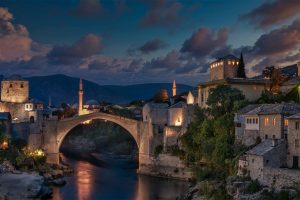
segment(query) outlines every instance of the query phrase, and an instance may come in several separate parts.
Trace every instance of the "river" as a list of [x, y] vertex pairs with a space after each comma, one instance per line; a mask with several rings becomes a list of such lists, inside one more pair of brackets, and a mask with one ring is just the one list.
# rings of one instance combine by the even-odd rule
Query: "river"
[[74, 170], [74, 174], [70, 177], [66, 177], [67, 184], [65, 186], [58, 188], [54, 188], [53, 200], [174, 200], [187, 190], [187, 183], [182, 181], [172, 180], [148, 176], [142, 175], [136, 173], [135, 165], [131, 160], [119, 158], [115, 158], [105, 155], [96, 155], [107, 164], [105, 167], [100, 167], [92, 164], [86, 161], [81, 161], [63, 157], [63, 162], [67, 163], [72, 166]]

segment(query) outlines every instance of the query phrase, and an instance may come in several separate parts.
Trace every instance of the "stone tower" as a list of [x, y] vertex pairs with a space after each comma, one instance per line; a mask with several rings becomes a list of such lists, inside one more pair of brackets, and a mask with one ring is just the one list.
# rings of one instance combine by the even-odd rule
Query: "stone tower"
[[237, 71], [239, 63], [239, 58], [236, 57], [232, 55], [227, 55], [227, 56], [220, 58], [219, 58], [215, 61], [211, 63], [210, 64], [210, 81], [221, 80], [229, 78], [236, 78], [237, 76]]
[[29, 99], [29, 84], [28, 80], [23, 79], [21, 76], [17, 75], [13, 75], [9, 77], [2, 80], [1, 85], [1, 100], [2, 102], [17, 103], [24, 103], [28, 101]]
[[174, 79], [173, 84], [172, 91], [172, 95], [173, 97], [176, 96], [177, 89], [176, 86], [176, 82]]
[[79, 94], [78, 92], [79, 97], [78, 108], [78, 115], [82, 115], [83, 113], [83, 87], [82, 80], [80, 77], [79, 90]]

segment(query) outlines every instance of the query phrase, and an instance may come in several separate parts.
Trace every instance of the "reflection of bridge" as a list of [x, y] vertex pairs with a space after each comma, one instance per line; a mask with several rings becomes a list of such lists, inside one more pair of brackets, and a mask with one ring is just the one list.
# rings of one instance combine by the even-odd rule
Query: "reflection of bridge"
[[54, 120], [45, 121], [43, 129], [43, 148], [47, 155], [47, 159], [49, 163], [59, 163], [59, 149], [64, 138], [71, 129], [80, 124], [86, 121], [95, 119], [99, 119], [112, 122], [118, 124], [129, 132], [135, 140], [137, 145], [139, 149], [139, 155], [145, 156], [150, 154], [150, 148], [149, 141], [151, 140], [153, 132], [151, 124], [139, 121], [118, 116], [101, 112], [95, 112], [89, 114], [77, 116], [58, 121]]

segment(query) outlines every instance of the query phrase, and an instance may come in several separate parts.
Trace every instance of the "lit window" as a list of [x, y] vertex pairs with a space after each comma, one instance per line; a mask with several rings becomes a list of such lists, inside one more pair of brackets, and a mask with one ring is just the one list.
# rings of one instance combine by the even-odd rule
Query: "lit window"
[[238, 66], [239, 63], [240, 62], [236, 62]]
[[275, 127], [276, 123], [276, 118], [273, 118], [273, 124]]
[[231, 64], [231, 61], [228, 61], [228, 64]]
[[232, 64], [234, 65], [235, 63], [233, 60]]
[[286, 118], [284, 121], [284, 125], [287, 126], [288, 126], [288, 120]]
[[269, 125], [269, 118], [267, 116], [264, 121], [266, 127], [267, 126]]

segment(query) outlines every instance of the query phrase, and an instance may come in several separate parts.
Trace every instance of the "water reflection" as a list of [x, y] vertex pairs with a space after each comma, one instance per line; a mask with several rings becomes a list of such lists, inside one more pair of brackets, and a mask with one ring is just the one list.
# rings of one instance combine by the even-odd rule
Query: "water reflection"
[[141, 175], [137, 174], [135, 169], [128, 169], [128, 162], [123, 160], [109, 159], [105, 161], [110, 163], [112, 167], [108, 168], [103, 168], [97, 167], [89, 163], [82, 161], [77, 161], [64, 158], [64, 162], [71, 164], [75, 170], [74, 175], [66, 178], [67, 184], [63, 187], [54, 189], [54, 200], [129, 200], [154, 200], [158, 199], [165, 200], [173, 200], [185, 191], [188, 185], [184, 182], [163, 179]]

